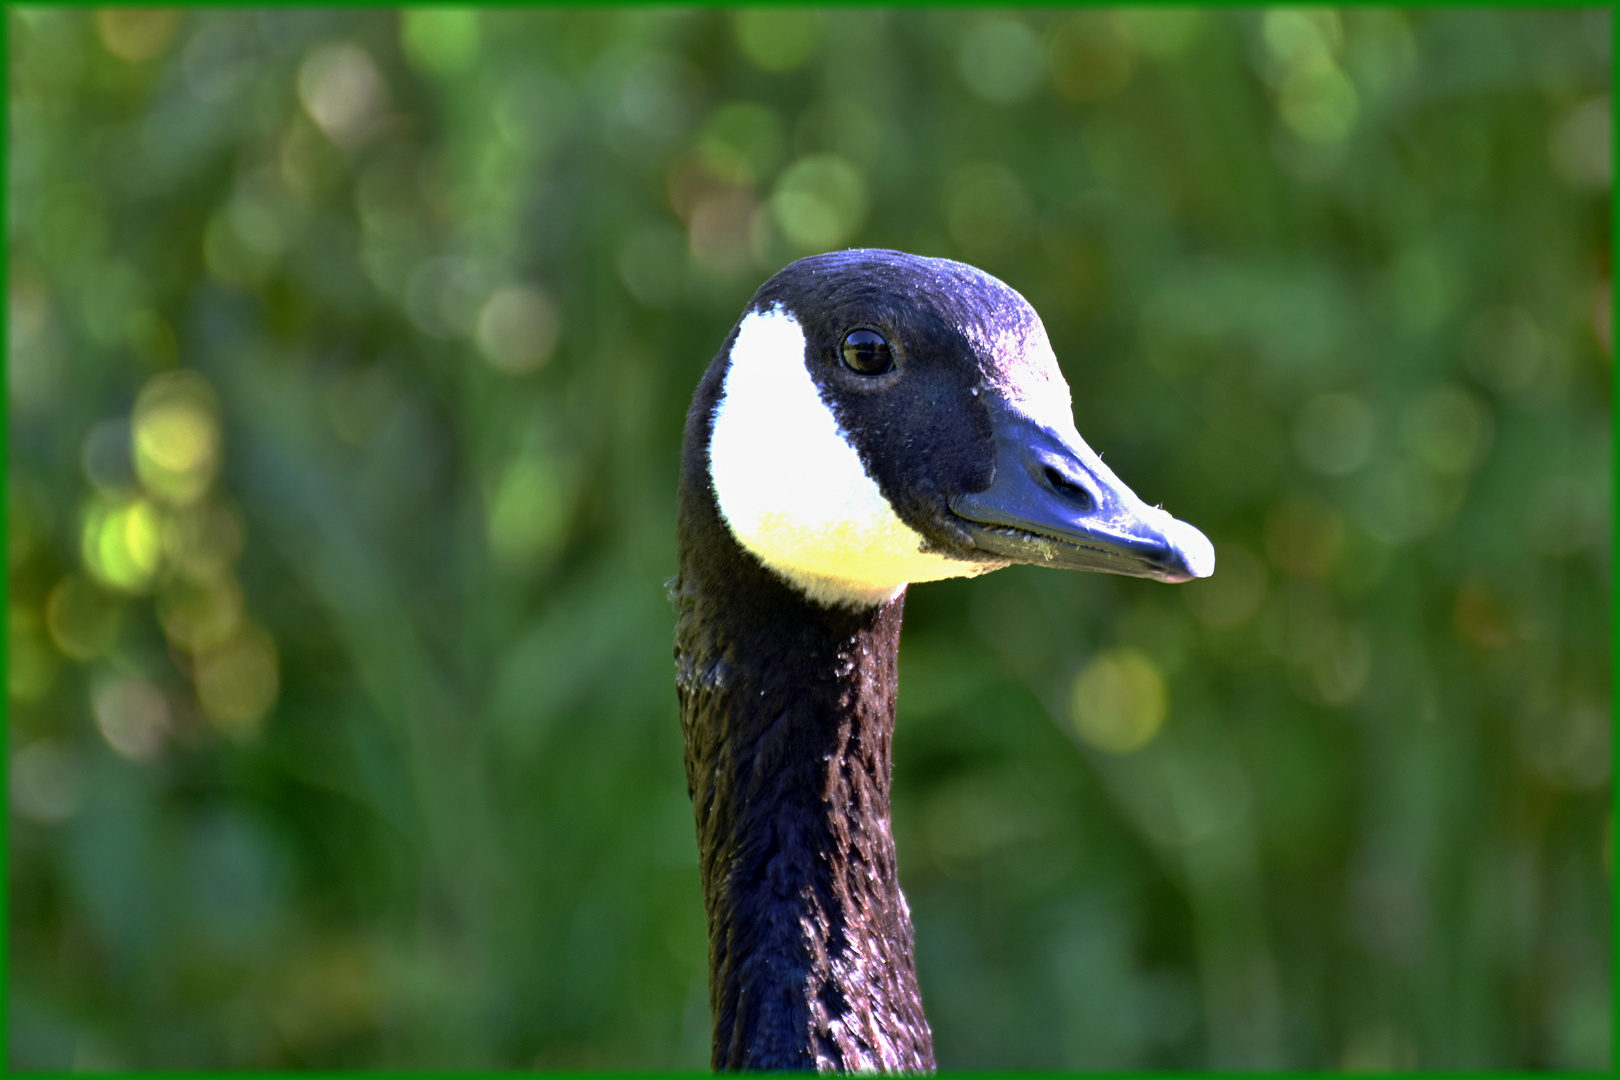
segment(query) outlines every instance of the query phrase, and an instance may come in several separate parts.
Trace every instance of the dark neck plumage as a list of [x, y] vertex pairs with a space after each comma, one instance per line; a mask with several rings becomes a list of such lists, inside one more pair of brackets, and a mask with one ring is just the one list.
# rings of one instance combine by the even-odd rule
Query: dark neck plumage
[[911, 922], [898, 882], [890, 821], [891, 746], [903, 597], [865, 611], [834, 610], [812, 603], [775, 577], [737, 545], [716, 509], [707, 481], [706, 453], [693, 460], [691, 437], [681, 485], [680, 574], [673, 593], [680, 613], [676, 638], [677, 680], [709, 933], [715, 1069], [917, 1070], [934, 1068], [930, 1031], [923, 1016], [914, 967]]

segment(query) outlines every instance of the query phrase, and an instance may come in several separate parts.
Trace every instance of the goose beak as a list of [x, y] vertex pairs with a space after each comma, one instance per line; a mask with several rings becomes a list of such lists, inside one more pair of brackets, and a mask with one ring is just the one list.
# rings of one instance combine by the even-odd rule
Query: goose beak
[[947, 506], [980, 550], [1012, 561], [1181, 582], [1212, 575], [1216, 558], [1212, 544], [1198, 529], [1142, 502], [1071, 429], [1065, 437], [994, 398], [990, 400], [996, 457], [994, 479], [986, 491], [949, 497]]

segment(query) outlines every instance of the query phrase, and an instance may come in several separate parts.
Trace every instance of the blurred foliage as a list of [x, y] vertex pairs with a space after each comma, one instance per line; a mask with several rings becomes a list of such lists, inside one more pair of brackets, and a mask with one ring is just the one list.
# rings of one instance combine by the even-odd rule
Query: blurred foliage
[[15, 1067], [705, 1067], [706, 950], [669, 655], [677, 445], [691, 389], [755, 286], [795, 256], [836, 246], [885, 246], [973, 261], [1023, 291], [1042, 314], [1074, 390], [1078, 427], [1136, 491], [1205, 529], [1220, 551], [1216, 577], [1186, 588], [1025, 568], [912, 590], [903, 653], [894, 822], [940, 1063], [957, 1067], [1608, 1067], [1611, 1053], [1610, 20], [1608, 10], [1180, 10], [190, 9], [10, 8], [9, 334], [10, 1060]]

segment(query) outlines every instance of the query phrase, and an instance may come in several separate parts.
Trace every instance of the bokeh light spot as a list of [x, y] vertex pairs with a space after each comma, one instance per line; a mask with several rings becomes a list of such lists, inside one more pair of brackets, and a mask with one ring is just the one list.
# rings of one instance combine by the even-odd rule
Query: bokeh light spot
[[742, 52], [756, 66], [769, 72], [787, 72], [802, 66], [814, 55], [821, 43], [823, 28], [821, 14], [813, 9], [786, 7], [772, 8], [749, 8], [738, 11], [734, 18], [734, 29], [737, 42]]
[[1611, 185], [1613, 177], [1613, 126], [1610, 97], [1605, 94], [1589, 100], [1573, 108], [1553, 130], [1548, 141], [1551, 158], [1559, 174], [1574, 187], [1606, 191]]
[[710, 188], [691, 205], [687, 221], [690, 252], [695, 263], [724, 273], [744, 271], [750, 267], [753, 254], [753, 233], [760, 206], [748, 187], [718, 186]]
[[1142, 749], [1157, 735], [1166, 717], [1168, 700], [1162, 677], [1150, 659], [1140, 651], [1129, 648], [1117, 648], [1100, 653], [1089, 662], [1076, 678], [1071, 695], [1071, 716], [1076, 732], [1089, 744], [1110, 754], [1123, 755]]
[[158, 615], [168, 637], [174, 644], [193, 653], [206, 652], [222, 645], [234, 635], [244, 615], [241, 591], [233, 576], [224, 574], [202, 578], [181, 574], [165, 582], [158, 596]]
[[1490, 412], [1475, 396], [1459, 386], [1447, 385], [1430, 390], [1405, 407], [1400, 419], [1399, 430], [1402, 442], [1420, 461], [1440, 475], [1454, 476], [1466, 473], [1480, 460], [1489, 444], [1493, 428]]
[[1135, 43], [1124, 29], [1122, 21], [1102, 11], [1088, 11], [1072, 15], [1053, 25], [1047, 36], [1046, 55], [1053, 86], [1063, 98], [1079, 102], [1100, 101], [1120, 92], [1130, 81], [1138, 64]]
[[448, 339], [474, 331], [490, 283], [481, 264], [458, 256], [444, 256], [426, 260], [412, 272], [405, 290], [406, 310], [411, 320], [422, 332], [439, 339]]
[[860, 171], [842, 157], [830, 154], [818, 154], [802, 158], [787, 169], [779, 179], [771, 200], [771, 211], [776, 222], [788, 240], [803, 252], [819, 252], [839, 247], [854, 235], [864, 222], [868, 206], [867, 185]]
[[769, 107], [753, 102], [730, 102], [717, 109], [704, 124], [698, 142], [699, 157], [704, 167], [711, 175], [725, 183], [742, 186], [758, 183], [770, 175], [781, 162], [786, 144], [786, 138], [781, 118]]
[[1565, 790], [1590, 791], [1600, 787], [1610, 778], [1613, 734], [1612, 708], [1605, 702], [1576, 700], [1568, 703], [1547, 702], [1519, 712], [1515, 717], [1515, 744], [1520, 755], [1547, 781]]
[[69, 575], [54, 587], [46, 603], [46, 623], [54, 643], [64, 654], [78, 660], [86, 660], [106, 652], [116, 640], [120, 621], [120, 606], [119, 601], [78, 575]]
[[1262, 21], [1262, 36], [1271, 55], [1281, 64], [1290, 67], [1312, 64], [1337, 53], [1343, 42], [1343, 30], [1337, 12], [1330, 8], [1277, 8], [1266, 12]]
[[492, 552], [499, 562], [510, 569], [522, 570], [530, 568], [555, 551], [561, 544], [568, 517], [567, 492], [557, 464], [550, 459], [536, 455], [524, 455], [508, 467], [498, 486], [488, 514], [487, 529]]
[[1010, 16], [994, 16], [980, 21], [963, 37], [958, 57], [958, 69], [969, 89], [981, 99], [997, 104], [1008, 104], [1028, 98], [1038, 87], [1045, 73], [1040, 41], [1023, 20]]
[[279, 689], [278, 657], [274, 643], [269, 634], [253, 624], [243, 624], [238, 634], [222, 646], [197, 657], [195, 671], [197, 695], [207, 718], [221, 733], [236, 741], [247, 742], [255, 738], [265, 717], [274, 705]]
[[54, 824], [71, 818], [82, 804], [85, 787], [84, 769], [78, 754], [58, 740], [46, 738], [28, 744], [10, 758], [10, 803], [24, 816], [39, 823]]
[[1536, 383], [1544, 368], [1545, 342], [1541, 328], [1533, 317], [1521, 307], [1509, 306], [1482, 310], [1469, 320], [1464, 339], [1464, 355], [1471, 372], [1489, 387], [1505, 396], [1516, 396]]
[[170, 728], [170, 715], [167, 701], [161, 692], [144, 678], [126, 676], [103, 683], [92, 694], [93, 710], [98, 730], [113, 749], [124, 756], [137, 761], [151, 760], [161, 748]]
[[194, 502], [206, 492], [219, 466], [221, 436], [217, 400], [209, 384], [195, 372], [184, 370], [155, 375], [142, 390], [136, 402], [133, 421], [134, 456], [137, 473], [144, 487], [154, 496], [179, 506]]
[[139, 447], [146, 460], [158, 470], [171, 473], [198, 472], [211, 461], [217, 444], [216, 431], [209, 417], [195, 410], [182, 407], [149, 410], [136, 436]]
[[480, 44], [479, 12], [470, 8], [410, 8], [401, 13], [401, 39], [405, 54], [409, 61], [420, 70], [443, 75], [454, 75], [468, 70], [477, 58]]
[[165, 8], [149, 9], [110, 7], [97, 10], [95, 20], [100, 40], [109, 53], [126, 62], [137, 63], [153, 59], [165, 51], [174, 37], [180, 15], [178, 10]]
[[148, 586], [158, 567], [161, 551], [161, 522], [154, 505], [144, 500], [122, 503], [96, 499], [87, 508], [81, 538], [81, 552], [88, 570], [101, 582], [126, 592], [141, 592]]
[[369, 135], [379, 115], [387, 104], [387, 88], [369, 54], [358, 46], [348, 43], [321, 45], [311, 52], [299, 69], [297, 83], [299, 98], [309, 116], [334, 144], [346, 148], [357, 145]]
[[1293, 66], [1282, 81], [1279, 93], [1279, 113], [1290, 129], [1302, 139], [1315, 143], [1337, 143], [1347, 137], [1358, 115], [1359, 100], [1353, 84], [1332, 60], [1324, 57]]
[[537, 369], [550, 358], [559, 336], [559, 319], [556, 305], [544, 290], [535, 285], [515, 284], [498, 288], [483, 305], [477, 319], [475, 335], [483, 355], [494, 367], [508, 374], [521, 375]]

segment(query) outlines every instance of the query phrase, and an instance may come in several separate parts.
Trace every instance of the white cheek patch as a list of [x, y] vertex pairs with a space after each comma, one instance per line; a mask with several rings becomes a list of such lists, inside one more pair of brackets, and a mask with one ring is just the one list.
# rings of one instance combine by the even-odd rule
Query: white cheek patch
[[863, 606], [888, 602], [909, 582], [977, 575], [1005, 564], [954, 559], [921, 550], [925, 539], [899, 519], [845, 436], [806, 368], [804, 334], [794, 317], [779, 306], [747, 315], [738, 328], [721, 397], [714, 413], [710, 446], [710, 474], [720, 511], [740, 545], [811, 598], [825, 604]]

